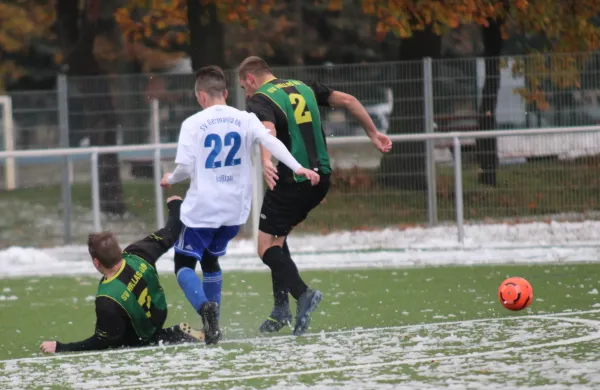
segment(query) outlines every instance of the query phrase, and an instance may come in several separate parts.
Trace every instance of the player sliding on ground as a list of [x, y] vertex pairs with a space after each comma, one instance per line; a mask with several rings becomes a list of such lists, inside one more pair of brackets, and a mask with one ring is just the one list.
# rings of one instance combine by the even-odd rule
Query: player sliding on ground
[[167, 305], [164, 292], [160, 284], [155, 266], [156, 262], [174, 243], [181, 230], [180, 211], [182, 202], [180, 197], [174, 196], [168, 199], [169, 217], [165, 227], [139, 241], [131, 244], [122, 252], [114, 233], [108, 232], [91, 234], [88, 239], [88, 249], [94, 266], [103, 276], [99, 284], [95, 302], [97, 321], [94, 335], [82, 341], [69, 343], [54, 341], [45, 341], [40, 346], [41, 352], [48, 353], [99, 350], [120, 347], [137, 347], [156, 344], [160, 341], [169, 343], [198, 342], [203, 340], [203, 332], [192, 329], [188, 324], [180, 324], [166, 329], [162, 329], [167, 316]]
[[319, 106], [347, 109], [359, 122], [377, 149], [383, 152], [390, 152], [392, 144], [389, 138], [378, 131], [368, 113], [359, 101], [351, 95], [333, 90], [317, 83], [306, 84], [300, 81], [279, 79], [274, 76], [264, 60], [255, 56], [244, 59], [239, 68], [240, 83], [248, 98], [248, 110], [256, 115], [269, 130], [280, 139], [303, 166], [319, 173], [321, 180], [317, 186], [312, 186], [280, 164], [276, 169], [271, 160], [271, 154], [262, 148], [262, 161], [265, 179], [269, 189], [264, 196], [259, 227], [258, 253], [262, 260], [271, 270], [275, 306], [267, 319], [260, 327], [260, 332], [275, 332], [291, 322], [292, 317], [289, 307], [288, 292], [297, 300], [296, 320], [294, 330], [295, 335], [302, 335], [308, 328], [310, 316], [322, 299], [321, 291], [309, 289], [300, 276], [297, 267], [291, 258], [286, 239], [291, 230], [306, 218], [309, 212], [320, 204], [327, 194], [330, 184], [331, 167], [324, 134], [322, 130]]
[[[190, 186], [182, 206], [181, 219], [184, 226], [181, 234], [175, 245], [175, 271], [178, 282], [188, 300], [202, 318], [206, 344], [217, 343], [221, 337], [218, 322], [221, 298], [222, 278], [218, 257], [224, 255], [229, 241], [238, 234], [240, 226], [246, 222], [250, 212], [254, 176], [251, 158], [254, 143], [259, 143], [272, 153], [296, 175], [307, 178], [309, 185], [318, 185], [319, 174], [302, 167], [279, 140], [271, 135], [254, 115], [226, 105], [227, 92], [224, 72], [215, 65], [199, 69], [196, 75], [195, 94], [202, 111], [188, 118], [182, 123], [175, 161], [177, 165], [173, 173], [165, 174], [160, 185], [166, 187], [191, 177]], [[199, 260], [203, 273], [203, 283], [194, 270]]]

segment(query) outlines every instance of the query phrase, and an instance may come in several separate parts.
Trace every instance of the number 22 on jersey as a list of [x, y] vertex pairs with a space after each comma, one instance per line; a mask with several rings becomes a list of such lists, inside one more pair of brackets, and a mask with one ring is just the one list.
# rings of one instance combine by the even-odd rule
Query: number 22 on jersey
[[204, 147], [212, 149], [206, 160], [205, 165], [205, 169], [222, 168], [222, 161], [218, 160], [217, 159], [223, 148], [223, 144], [227, 147], [231, 146], [226, 156], [224, 163], [225, 167], [241, 165], [241, 158], [235, 158], [241, 146], [241, 137], [239, 133], [235, 132], [228, 132], [224, 138], [224, 142], [218, 134], [211, 133], [206, 136], [204, 144]]

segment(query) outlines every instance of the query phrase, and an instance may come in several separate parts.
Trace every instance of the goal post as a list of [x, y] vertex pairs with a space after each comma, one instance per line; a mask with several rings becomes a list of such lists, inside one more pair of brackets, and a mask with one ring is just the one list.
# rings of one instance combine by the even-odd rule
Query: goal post
[[[15, 149], [14, 134], [14, 125], [12, 113], [12, 100], [10, 96], [0, 96], [0, 111], [2, 118], [1, 124], [3, 149], [5, 151], [12, 151]], [[5, 190], [14, 190], [16, 187], [16, 174], [15, 157], [7, 157], [5, 160]]]

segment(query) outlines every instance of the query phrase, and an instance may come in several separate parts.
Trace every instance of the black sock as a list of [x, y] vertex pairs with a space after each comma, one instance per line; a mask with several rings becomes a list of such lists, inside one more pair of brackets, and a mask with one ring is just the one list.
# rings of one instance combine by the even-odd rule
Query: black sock
[[297, 267], [289, 255], [283, 248], [274, 246], [266, 250], [263, 256], [263, 262], [271, 268], [274, 288], [276, 285], [279, 290], [273, 290], [288, 292], [297, 300], [308, 288], [300, 276]]
[[[289, 307], [289, 289], [286, 290], [284, 286], [280, 286], [273, 282], [273, 291], [275, 306], [282, 306]], [[289, 248], [287, 244], [287, 239], [283, 243], [282, 249], [284, 256], [291, 257]]]
[[285, 256], [286, 268], [286, 272], [290, 277], [289, 292], [297, 301], [303, 293], [307, 291], [308, 287], [300, 276], [298, 269], [295, 263], [288, 254]]
[[285, 281], [285, 269], [284, 264], [281, 260], [282, 254], [282, 248], [281, 248], [275, 246], [268, 249], [265, 252], [263, 256], [263, 263], [267, 265], [271, 269], [272, 285], [274, 300], [274, 305], [277, 307], [289, 305], [288, 292]]

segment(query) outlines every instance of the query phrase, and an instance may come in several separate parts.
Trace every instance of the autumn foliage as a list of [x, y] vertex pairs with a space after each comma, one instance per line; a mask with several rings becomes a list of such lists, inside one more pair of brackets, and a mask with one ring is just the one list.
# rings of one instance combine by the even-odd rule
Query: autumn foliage
[[28, 50], [32, 41], [44, 38], [48, 39], [48, 32], [55, 19], [54, 9], [55, 5], [53, 1], [14, 0], [12, 1], [0, 0], [0, 91], [4, 90], [4, 81], [7, 79], [17, 79], [25, 75], [24, 71], [14, 60], [7, 58], [9, 54], [24, 52]]
[[[546, 105], [541, 83], [548, 77], [557, 88], [578, 88], [580, 68], [587, 58], [583, 56], [560, 55], [549, 60], [539, 53], [577, 53], [590, 52], [600, 48], [600, 28], [595, 21], [600, 12], [600, 0], [507, 0], [503, 1], [479, 0], [447, 0], [443, 1], [425, 0], [360, 0], [362, 12], [376, 20], [376, 35], [381, 39], [390, 34], [406, 39], [415, 32], [429, 28], [439, 34], [463, 24], [477, 24], [486, 27], [490, 20], [501, 20], [504, 39], [511, 33], [524, 34], [536, 34], [543, 37], [543, 47], [537, 49], [537, 54], [515, 62], [513, 72], [520, 75], [527, 74], [529, 88], [517, 91], [530, 101], [535, 101], [542, 110]], [[183, 49], [189, 40], [186, 11], [188, 0], [128, 0], [123, 7], [117, 10], [115, 17], [128, 40], [161, 48], [166, 51]], [[47, 36], [54, 19], [54, 1], [28, 0], [0, 0], [0, 54], [27, 50], [31, 41]], [[274, 0], [195, 0], [206, 6], [214, 6], [222, 24], [237, 23], [253, 30], [262, 15], [268, 14], [283, 4]], [[0, 57], [0, 79], [22, 75], [15, 63]], [[330, 10], [339, 10], [356, 2], [338, 0], [314, 0]]]

